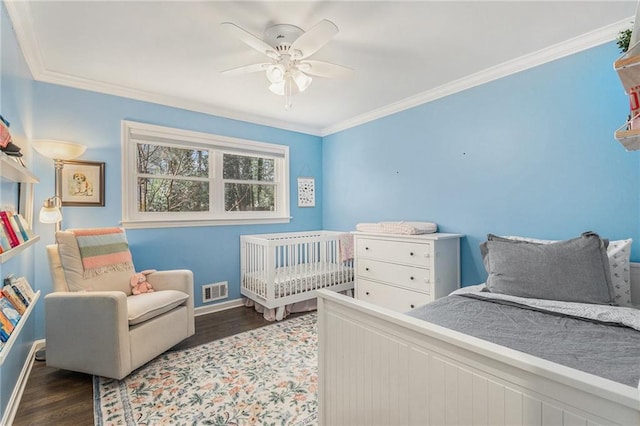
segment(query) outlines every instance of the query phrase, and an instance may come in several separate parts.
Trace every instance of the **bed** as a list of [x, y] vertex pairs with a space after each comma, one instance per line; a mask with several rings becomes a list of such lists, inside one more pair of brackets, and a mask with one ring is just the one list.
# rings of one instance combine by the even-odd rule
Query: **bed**
[[350, 234], [324, 230], [299, 232], [249, 235], [241, 235], [241, 294], [266, 309], [275, 309], [274, 319], [281, 320], [285, 314], [285, 306], [314, 299], [318, 289], [329, 289], [333, 291], [345, 291], [353, 289], [353, 271], [352, 238]]
[[[631, 377], [630, 366], [610, 369], [615, 379], [608, 373], [590, 372], [570, 366], [536, 356], [449, 328], [329, 292], [319, 291], [318, 296], [319, 361], [319, 424], [342, 425], [374, 424], [459, 425], [491, 424], [506, 425], [640, 425], [640, 394], [637, 377]], [[631, 268], [631, 297], [633, 303], [640, 305], [640, 267], [635, 263]], [[466, 304], [465, 298], [477, 303], [474, 295], [455, 295], [450, 298]], [[432, 315], [432, 320], [451, 307], [445, 306]], [[489, 323], [482, 320], [479, 329], [490, 327]], [[546, 340], [539, 342], [541, 347], [546, 345]], [[630, 372], [628, 378], [624, 375], [627, 368]]]

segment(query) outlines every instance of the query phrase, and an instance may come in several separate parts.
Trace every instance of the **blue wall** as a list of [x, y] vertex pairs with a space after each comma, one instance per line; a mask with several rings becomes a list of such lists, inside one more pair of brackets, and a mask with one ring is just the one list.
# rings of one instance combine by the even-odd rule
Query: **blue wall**
[[612, 136], [614, 130], [624, 122], [628, 113], [628, 102], [612, 64], [619, 55], [615, 43], [610, 43], [326, 137], [323, 141], [324, 228], [354, 229], [357, 223], [387, 220], [424, 220], [438, 223], [441, 231], [465, 234], [461, 248], [463, 285], [478, 284], [487, 278], [477, 247], [489, 233], [556, 239], [571, 238], [586, 230], [593, 230], [610, 239], [635, 238], [633, 258], [640, 259], [638, 172], [638, 153], [627, 153]]
[[[127, 232], [136, 270], [190, 268], [194, 273], [196, 307], [201, 305], [201, 285], [221, 281], [229, 281], [229, 300], [240, 298], [239, 273], [239, 236], [244, 234], [322, 229], [322, 200], [318, 196], [316, 208], [297, 208], [297, 176], [314, 176], [319, 184], [318, 191], [322, 189], [322, 141], [319, 137], [222, 118], [154, 104], [49, 84], [35, 82], [34, 97], [36, 126], [33, 137], [65, 140], [86, 144], [88, 148], [81, 160], [106, 162], [106, 207], [64, 207], [62, 228], [108, 226], [118, 225], [121, 218], [121, 120], [129, 120], [183, 129], [286, 145], [290, 147], [291, 222], [287, 224], [252, 226], [216, 226], [185, 228], [145, 229], [132, 229]], [[33, 169], [43, 179], [36, 191], [36, 200], [42, 200], [54, 194], [53, 167], [52, 162], [36, 154]], [[43, 247], [38, 253], [41, 257], [37, 263], [38, 284], [50, 291], [51, 286]], [[53, 241], [53, 225], [40, 225], [44, 240]]]

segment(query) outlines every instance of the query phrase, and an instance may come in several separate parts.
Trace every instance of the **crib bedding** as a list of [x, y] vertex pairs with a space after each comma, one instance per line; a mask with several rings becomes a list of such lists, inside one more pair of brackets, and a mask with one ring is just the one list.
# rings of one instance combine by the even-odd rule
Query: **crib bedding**
[[[282, 297], [307, 291], [315, 290], [353, 281], [353, 267], [342, 264], [330, 263], [310, 263], [276, 268], [274, 281], [276, 297]], [[261, 273], [252, 273], [245, 274], [245, 280], [249, 280], [254, 283], [259, 283], [266, 288], [267, 284], [266, 277]]]
[[[640, 380], [640, 332], [624, 325], [616, 324], [609, 320], [602, 322], [595, 318], [585, 319], [557, 312], [543, 312], [541, 308], [520, 305], [512, 301], [485, 299], [476, 298], [473, 294], [458, 294], [442, 298], [408, 312], [408, 315], [497, 344], [627, 385], [638, 388]], [[629, 308], [612, 308], [612, 310]]]

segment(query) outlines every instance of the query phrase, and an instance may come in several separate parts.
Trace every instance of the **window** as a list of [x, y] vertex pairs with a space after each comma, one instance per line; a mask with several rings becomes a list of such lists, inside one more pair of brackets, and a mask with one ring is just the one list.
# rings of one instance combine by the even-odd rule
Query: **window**
[[289, 222], [289, 167], [287, 146], [251, 141], [132, 122], [123, 121], [123, 225], [129, 227], [192, 226], [218, 224], [279, 223]]

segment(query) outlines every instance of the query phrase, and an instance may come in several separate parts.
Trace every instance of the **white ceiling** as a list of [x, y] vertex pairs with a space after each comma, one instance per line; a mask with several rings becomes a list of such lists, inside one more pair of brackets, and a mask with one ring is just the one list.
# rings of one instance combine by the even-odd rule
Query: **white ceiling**
[[[410, 1], [340, 1], [336, 2], [314, 1], [282, 2], [212, 1], [196, 2], [174, 1], [69, 1], [5, 1], [20, 43], [34, 78], [38, 80], [149, 101], [319, 135], [324, 135], [440, 97], [613, 39], [620, 29], [629, 27], [637, 5], [634, 1]], [[270, 92], [265, 74], [261, 73], [230, 77], [219, 75], [222, 70], [263, 61], [265, 57], [223, 31], [219, 24], [229, 20], [259, 37], [270, 24], [289, 23], [307, 30], [323, 19], [330, 19], [341, 31], [311, 58], [344, 65], [356, 70], [348, 80], [335, 80], [317, 77], [306, 91], [293, 97], [293, 109], [285, 112], [283, 98]]]

